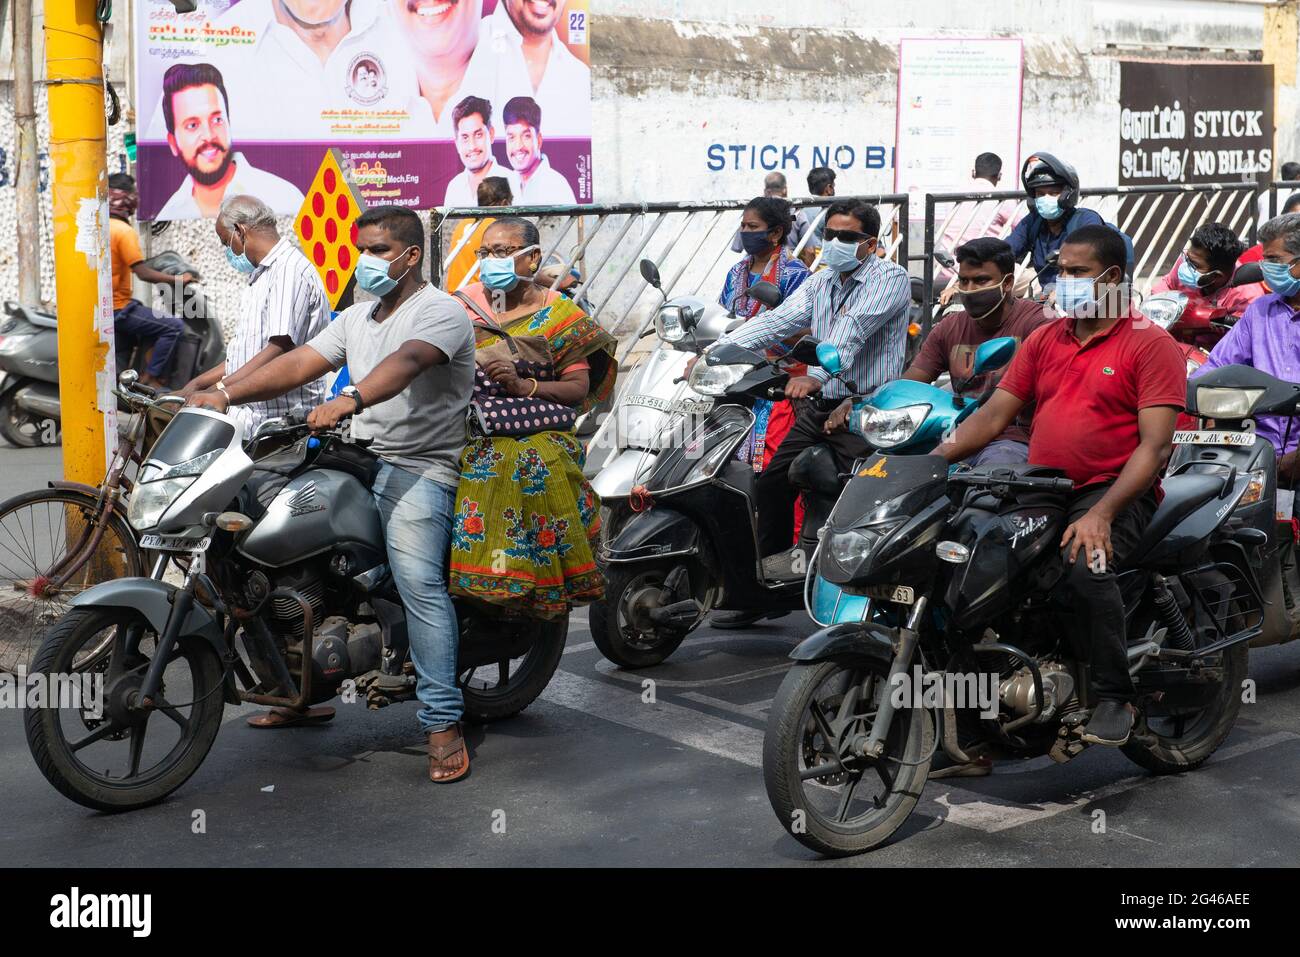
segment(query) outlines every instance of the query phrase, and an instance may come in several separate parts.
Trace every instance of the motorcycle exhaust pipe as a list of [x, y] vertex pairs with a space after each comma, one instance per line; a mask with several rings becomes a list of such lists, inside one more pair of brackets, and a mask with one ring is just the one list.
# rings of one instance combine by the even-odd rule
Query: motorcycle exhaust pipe
[[39, 390], [38, 387], [27, 386], [18, 390], [14, 396], [15, 404], [25, 411], [59, 420], [61, 414], [59, 397]]

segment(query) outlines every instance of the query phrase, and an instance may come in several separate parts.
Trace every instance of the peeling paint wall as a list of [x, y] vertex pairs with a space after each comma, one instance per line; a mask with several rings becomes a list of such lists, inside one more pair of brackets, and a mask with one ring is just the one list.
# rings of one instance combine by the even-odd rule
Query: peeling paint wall
[[[838, 175], [839, 192], [891, 192], [894, 177], [887, 161], [869, 169], [866, 147], [883, 147], [887, 156], [894, 140], [897, 42], [906, 35], [1020, 36], [1026, 41], [1022, 154], [1046, 147], [1075, 161], [1086, 184], [1114, 185], [1118, 167], [1118, 57], [1260, 60], [1264, 46], [1265, 4], [1254, 0], [993, 0], [981, 5], [945, 0], [893, 5], [874, 0], [846, 0], [775, 4], [765, 0], [593, 0], [593, 87], [596, 193], [599, 202], [741, 198], [758, 193], [765, 170], [746, 153], [740, 168], [709, 169], [710, 146], [773, 144], [797, 195], [803, 192], [813, 146], [851, 145], [853, 164]], [[203, 272], [211, 298], [226, 326], [234, 321], [240, 278], [226, 264], [209, 223], [176, 223], [146, 241], [149, 252], [176, 248]], [[0, 50], [0, 146], [9, 158], [9, 185], [0, 185], [0, 237], [14, 237], [12, 98], [4, 50]], [[1293, 70], [1277, 96], [1278, 160], [1300, 159], [1300, 103]], [[16, 270], [12, 238], [0, 242], [0, 299], [16, 294]], [[125, 21], [110, 44], [111, 77], [119, 82], [126, 78]], [[109, 132], [109, 167], [120, 169], [125, 123]], [[53, 297], [52, 253], [46, 253], [42, 271], [42, 294]], [[42, 213], [42, 242], [49, 240], [48, 191]], [[49, 129], [39, 91], [40, 131], [43, 145]], [[38, 24], [36, 44], [39, 69], [41, 38]]]

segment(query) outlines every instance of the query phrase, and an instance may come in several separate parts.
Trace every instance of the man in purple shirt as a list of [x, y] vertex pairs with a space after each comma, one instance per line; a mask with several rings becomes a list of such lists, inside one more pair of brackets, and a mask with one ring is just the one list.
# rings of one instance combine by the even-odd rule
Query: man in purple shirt
[[[1287, 382], [1300, 382], [1300, 278], [1294, 274], [1300, 271], [1300, 214], [1287, 214], [1268, 221], [1259, 229], [1259, 238], [1263, 248], [1265, 277], [1273, 291], [1251, 303], [1235, 325], [1214, 348], [1205, 364], [1197, 370], [1194, 377], [1220, 367], [1235, 364], [1251, 366]], [[1257, 421], [1257, 432], [1272, 442], [1279, 456], [1278, 475], [1293, 479], [1300, 478], [1300, 469], [1296, 468], [1296, 450], [1300, 440], [1300, 422], [1283, 416], [1260, 416]]]

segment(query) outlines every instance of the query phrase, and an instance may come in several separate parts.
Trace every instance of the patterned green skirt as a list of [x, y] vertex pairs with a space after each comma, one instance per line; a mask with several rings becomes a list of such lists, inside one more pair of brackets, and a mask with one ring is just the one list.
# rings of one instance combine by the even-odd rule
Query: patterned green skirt
[[464, 451], [453, 526], [449, 584], [451, 594], [512, 612], [545, 619], [562, 617], [571, 607], [596, 601], [603, 596], [604, 582], [592, 555], [600, 534], [599, 499], [581, 472], [586, 452], [571, 433], [546, 432], [520, 438], [496, 437], [473, 440]]

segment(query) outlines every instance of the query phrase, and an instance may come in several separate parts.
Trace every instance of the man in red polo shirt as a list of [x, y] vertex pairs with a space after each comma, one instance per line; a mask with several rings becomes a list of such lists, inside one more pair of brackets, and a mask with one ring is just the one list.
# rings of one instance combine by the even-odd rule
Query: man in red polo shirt
[[1084, 741], [1117, 747], [1128, 740], [1133, 724], [1135, 690], [1128, 671], [1123, 598], [1115, 575], [1150, 521], [1157, 505], [1157, 482], [1171, 452], [1175, 421], [1184, 404], [1186, 384], [1185, 361], [1171, 336], [1130, 308], [1123, 284], [1127, 251], [1122, 236], [1106, 225], [1089, 225], [1069, 233], [1060, 249], [1056, 302], [1063, 317], [1036, 330], [1021, 347], [989, 402], [961, 426], [938, 451], [950, 462], [964, 460], [1000, 435], [1027, 403], [1037, 402], [1029, 437], [1029, 463], [1062, 469], [1076, 486], [1066, 502], [1068, 525], [1061, 542], [1066, 567], [1061, 598], [1068, 603], [1081, 651], [1089, 653], [1093, 689], [1098, 702], [1083, 733]]

